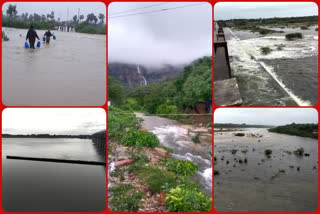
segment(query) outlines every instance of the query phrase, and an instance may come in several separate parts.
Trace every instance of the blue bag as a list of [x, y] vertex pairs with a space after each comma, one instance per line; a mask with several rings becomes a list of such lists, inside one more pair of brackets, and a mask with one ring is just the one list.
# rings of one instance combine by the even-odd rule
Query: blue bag
[[53, 34], [53, 39], [56, 40], [56, 36], [54, 35]]
[[45, 40], [46, 40], [44, 36], [43, 37], [43, 42], [45, 42]]
[[25, 43], [25, 48], [29, 48], [29, 45], [27, 41]]
[[40, 48], [40, 44], [41, 44], [39, 40], [37, 43], [37, 47]]

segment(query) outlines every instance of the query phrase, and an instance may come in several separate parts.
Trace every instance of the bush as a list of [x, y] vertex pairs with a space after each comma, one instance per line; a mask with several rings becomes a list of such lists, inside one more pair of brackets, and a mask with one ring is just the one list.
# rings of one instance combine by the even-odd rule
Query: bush
[[272, 154], [272, 150], [270, 149], [266, 149], [264, 152], [267, 157], [270, 158], [271, 154]]
[[294, 151], [293, 153], [298, 156], [303, 156], [304, 152], [304, 148], [300, 147], [300, 148]]
[[236, 133], [235, 136], [245, 136], [245, 134], [243, 133]]
[[285, 36], [287, 40], [291, 41], [292, 40], [297, 39], [295, 38], [302, 39], [302, 34], [300, 33], [290, 33], [292, 34], [288, 34]]
[[141, 169], [145, 166], [145, 164], [149, 162], [149, 160], [146, 154], [145, 150], [139, 150], [131, 151], [133, 150], [128, 150], [129, 155], [131, 160], [133, 160], [133, 164], [132, 162], [129, 167], [129, 172], [131, 173], [136, 172]]
[[169, 158], [164, 161], [164, 165], [166, 166], [168, 170], [173, 172], [179, 175], [188, 176], [198, 172], [198, 166], [191, 161], [188, 161], [178, 160], [171, 158]]
[[306, 26], [301, 26], [301, 28], [300, 26], [301, 30], [306, 30], [310, 29]]
[[123, 144], [125, 146], [130, 146], [141, 147], [145, 146], [154, 148], [155, 147], [159, 145], [159, 141], [156, 135], [150, 132], [148, 132], [137, 130], [128, 130], [124, 135], [123, 139], [121, 140], [121, 144]]
[[175, 188], [177, 185], [177, 179], [175, 175], [171, 172], [169, 172], [163, 169], [152, 167], [145, 167], [139, 171], [139, 177], [148, 185], [150, 190], [155, 193], [159, 193], [163, 190], [167, 188], [168, 189]]
[[134, 187], [130, 184], [121, 184], [117, 186], [110, 189], [114, 194], [113, 195], [110, 201], [110, 205], [113, 207], [112, 211], [119, 212], [137, 212], [139, 209], [139, 203], [143, 196], [143, 192], [137, 191], [135, 187]]
[[106, 26], [103, 26], [93, 25], [86, 22], [84, 22], [80, 24], [75, 26], [75, 31], [80, 33], [97, 34], [101, 34], [105, 35], [106, 33]]
[[261, 47], [261, 49], [260, 50], [263, 55], [266, 55], [272, 52], [272, 49], [268, 47]]
[[5, 33], [6, 32], [2, 31], [2, 39], [5, 41], [9, 41], [9, 39]]
[[[174, 105], [165, 104], [161, 104], [161, 105], [157, 107], [156, 112], [156, 114], [169, 114], [163, 116], [171, 119], [179, 119], [179, 116], [174, 114], [178, 114], [179, 113], [177, 107]], [[171, 114], [172, 114], [174, 115], [170, 115]]]
[[120, 138], [121, 135], [125, 129], [137, 129], [139, 126], [139, 122], [136, 117], [133, 113], [128, 111], [124, 111], [118, 108], [110, 106], [108, 109], [108, 136], [111, 137]]
[[196, 143], [200, 143], [200, 135], [198, 132], [192, 139], [193, 142]]
[[212, 206], [212, 198], [207, 197], [201, 192], [196, 189], [185, 189], [185, 188], [181, 186], [177, 186], [176, 188], [170, 190], [167, 194], [165, 199], [165, 203], [168, 207], [168, 212], [207, 212], [211, 210]]

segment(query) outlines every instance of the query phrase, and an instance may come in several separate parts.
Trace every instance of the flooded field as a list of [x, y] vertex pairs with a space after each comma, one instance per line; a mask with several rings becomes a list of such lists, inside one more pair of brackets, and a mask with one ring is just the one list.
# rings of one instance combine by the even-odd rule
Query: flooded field
[[[52, 38], [50, 44], [41, 42], [41, 48], [31, 49], [25, 49], [24, 45], [27, 29], [3, 28], [2, 29], [10, 40], [2, 43], [2, 97], [4, 105], [14, 106], [99, 106], [104, 104], [106, 99], [106, 35], [93, 35], [89, 34], [53, 31], [58, 39], [54, 40]], [[45, 30], [36, 30], [41, 40]]]
[[[231, 30], [230, 28], [225, 28], [224, 30], [228, 44], [229, 55], [233, 74], [238, 80], [239, 88], [243, 101], [243, 105], [250, 106], [295, 106], [293, 105], [306, 106], [315, 105], [318, 100], [318, 31], [314, 31], [317, 26], [313, 26], [308, 30], [302, 30], [299, 28], [269, 28], [273, 30], [283, 31], [285, 33], [275, 33], [262, 36], [257, 33], [252, 33], [248, 31]], [[291, 41], [287, 41], [284, 36], [288, 33], [294, 33], [299, 31], [303, 35], [302, 39]], [[261, 47], [268, 47], [273, 50], [266, 56], [261, 53]]]
[[[318, 207], [318, 142], [316, 139], [293, 136], [268, 132], [267, 129], [255, 129], [253, 128], [221, 132], [216, 130], [214, 137], [214, 151], [215, 163], [214, 168], [215, 172], [214, 181], [214, 206], [217, 211], [230, 212], [308, 212], [315, 211]], [[302, 147], [304, 150], [304, 155], [300, 156], [293, 152]], [[268, 159], [264, 151], [268, 149], [273, 151]], [[235, 136], [236, 133], [244, 133], [245, 136]]]
[[103, 211], [106, 206], [106, 174], [105, 167], [101, 166], [44, 162], [6, 159], [6, 155], [44, 158], [53, 158], [71, 160], [98, 161], [105, 161], [105, 150], [101, 152], [101, 148], [88, 139], [67, 139], [61, 138], [57, 139], [49, 138], [2, 138], [2, 206], [5, 211], [12, 212], [46, 212], [53, 211], [57, 212], [61, 211], [86, 212], [96, 212]]

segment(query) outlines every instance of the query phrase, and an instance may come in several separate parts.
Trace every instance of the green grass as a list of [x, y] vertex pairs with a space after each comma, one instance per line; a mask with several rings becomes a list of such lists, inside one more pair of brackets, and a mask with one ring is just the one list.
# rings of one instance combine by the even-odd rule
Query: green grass
[[151, 147], [153, 148], [158, 146], [159, 145], [159, 141], [156, 135], [150, 132], [148, 132], [137, 130], [128, 130], [123, 136], [121, 143], [122, 144], [125, 146], [143, 147], [144, 146]]
[[140, 202], [143, 196], [143, 192], [136, 190], [136, 188], [130, 184], [121, 184], [117, 186], [110, 189], [113, 193], [113, 195], [110, 201], [110, 205], [112, 206], [112, 211], [117, 212], [136, 212], [139, 210], [140, 206]]

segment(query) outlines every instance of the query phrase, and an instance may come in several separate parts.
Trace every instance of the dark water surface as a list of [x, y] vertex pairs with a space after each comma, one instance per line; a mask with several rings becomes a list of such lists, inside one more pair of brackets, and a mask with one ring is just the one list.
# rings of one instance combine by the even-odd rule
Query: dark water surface
[[105, 167], [98, 166], [74, 164], [54, 163], [6, 159], [6, 155], [53, 158], [75, 160], [105, 161], [98, 147], [94, 145], [92, 141], [87, 139], [66, 139], [14, 138], [3, 138], [2, 141], [2, 201], [4, 210], [17, 212], [22, 211], [26, 212], [63, 211], [71, 211], [75, 212], [86, 211], [98, 212], [104, 210], [106, 206], [106, 174]]
[[[318, 206], [318, 143], [316, 139], [299, 137], [273, 133], [269, 133], [266, 129], [243, 129], [243, 131], [229, 132], [215, 132], [214, 141], [214, 155], [217, 159], [214, 169], [220, 171], [219, 175], [214, 176], [214, 206], [217, 211], [242, 212], [308, 212], [315, 211]], [[300, 147], [304, 148], [305, 153], [311, 154], [309, 156], [298, 156], [289, 153], [294, 151]], [[272, 153], [271, 158], [267, 158], [263, 152], [267, 149], [271, 149]], [[251, 133], [263, 135], [261, 138], [251, 137], [247, 135]], [[239, 132], [245, 133], [246, 137], [238, 137], [233, 135]], [[247, 157], [247, 163], [239, 163], [239, 159], [243, 160]], [[237, 150], [236, 154], [231, 154], [233, 149]]]

